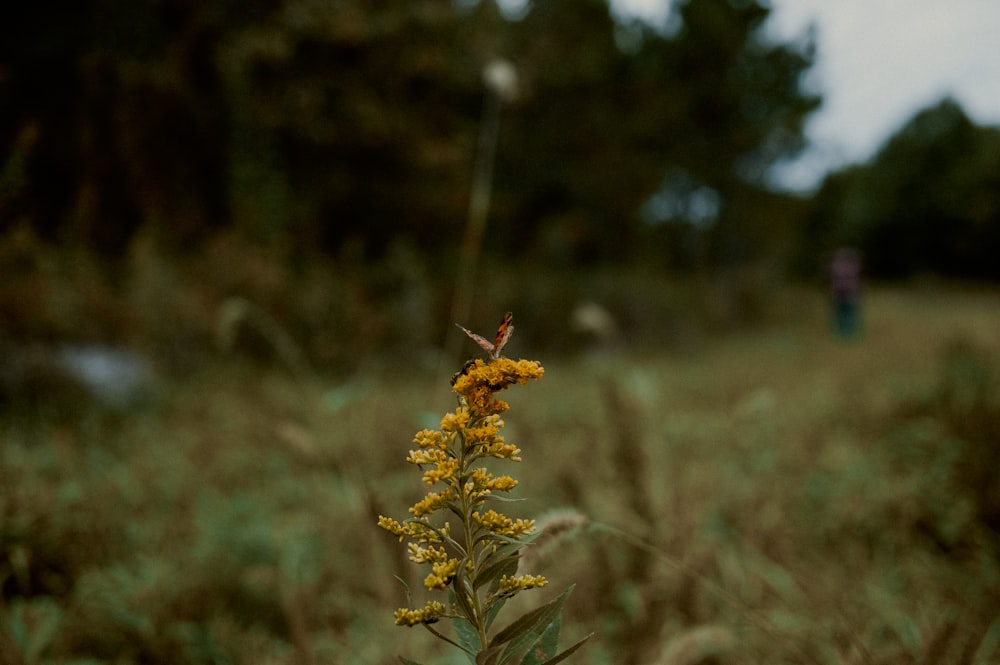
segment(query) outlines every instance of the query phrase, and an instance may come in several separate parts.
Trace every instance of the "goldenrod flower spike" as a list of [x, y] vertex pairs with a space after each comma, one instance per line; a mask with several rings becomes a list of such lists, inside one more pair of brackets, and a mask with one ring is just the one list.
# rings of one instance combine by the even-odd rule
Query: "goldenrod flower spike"
[[[506, 422], [500, 417], [510, 406], [496, 396], [502, 389], [540, 379], [545, 371], [537, 360], [510, 360], [499, 356], [513, 329], [507, 314], [493, 343], [467, 331], [490, 355], [489, 361], [473, 360], [451, 379], [459, 406], [442, 417], [439, 430], [421, 429], [412, 440], [418, 449], [409, 451], [407, 461], [422, 468], [422, 481], [433, 489], [408, 510], [412, 517], [402, 523], [380, 515], [378, 525], [407, 544], [411, 562], [431, 567], [423, 583], [428, 592], [448, 591], [449, 604], [431, 600], [421, 609], [401, 608], [395, 612], [395, 623], [404, 626], [423, 625], [437, 636], [486, 662], [507, 662], [523, 653], [531, 653], [535, 663], [560, 660], [583, 644], [579, 642], [561, 654], [555, 654], [555, 641], [551, 637], [568, 591], [491, 636], [492, 623], [507, 599], [523, 591], [546, 586], [548, 582], [542, 575], [526, 574], [518, 570], [521, 548], [530, 541], [535, 530], [535, 520], [510, 517], [485, 504], [519, 485], [511, 475], [495, 474], [480, 465], [484, 458], [521, 462], [521, 449], [505, 440], [501, 433]], [[429, 626], [445, 617], [457, 624], [454, 641]], [[451, 534], [452, 522], [462, 533]]]

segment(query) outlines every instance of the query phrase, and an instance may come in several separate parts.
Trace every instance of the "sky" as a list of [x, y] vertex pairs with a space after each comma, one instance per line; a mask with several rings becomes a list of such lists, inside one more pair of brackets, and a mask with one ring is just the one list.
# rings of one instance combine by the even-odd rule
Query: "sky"
[[[811, 118], [806, 130], [812, 146], [800, 159], [779, 171], [778, 182], [791, 189], [807, 190], [817, 185], [828, 170], [869, 159], [885, 140], [920, 110], [949, 95], [956, 99], [977, 124], [1000, 126], [1000, 0], [771, 0], [770, 30], [781, 40], [802, 37], [812, 22], [817, 29], [817, 60], [807, 82], [824, 95], [824, 105]], [[639, 16], [659, 25], [666, 19], [670, 0], [612, 0], [613, 7], [624, 16]]]

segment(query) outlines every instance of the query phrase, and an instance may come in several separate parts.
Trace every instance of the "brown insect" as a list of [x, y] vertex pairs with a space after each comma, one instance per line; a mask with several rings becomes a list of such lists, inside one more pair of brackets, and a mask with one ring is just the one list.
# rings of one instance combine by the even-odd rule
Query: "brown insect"
[[481, 336], [456, 323], [456, 325], [462, 330], [482, 348], [488, 353], [491, 359], [496, 359], [500, 357], [500, 353], [509, 340], [514, 330], [512, 323], [512, 312], [506, 312], [498, 328], [494, 341], [492, 342]]

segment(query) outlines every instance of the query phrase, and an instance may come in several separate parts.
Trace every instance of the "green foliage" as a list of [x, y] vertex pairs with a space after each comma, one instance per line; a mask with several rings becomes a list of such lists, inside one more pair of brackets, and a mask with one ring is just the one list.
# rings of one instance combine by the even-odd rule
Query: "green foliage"
[[[512, 31], [512, 49], [530, 87], [524, 99], [505, 117], [497, 168], [498, 199], [495, 219], [511, 252], [527, 247], [551, 260], [570, 261], [631, 258], [643, 247], [666, 255], [675, 248], [649, 232], [639, 211], [650, 196], [667, 186], [669, 174], [679, 172], [718, 193], [722, 207], [720, 227], [707, 234], [705, 261], [737, 264], [754, 256], [752, 251], [731, 252], [733, 233], [744, 239], [763, 235], [757, 221], [747, 222], [762, 206], [768, 168], [803, 149], [802, 124], [820, 100], [800, 87], [801, 76], [812, 64], [812, 42], [769, 44], [764, 29], [769, 10], [757, 2], [740, 3], [706, 0], [679, 3], [675, 11], [676, 31], [668, 36], [640, 24], [615, 27], [604, 2], [542, 2]], [[628, 49], [613, 38], [629, 31]], [[653, 220], [658, 223], [684, 221], [669, 218]]]
[[[967, 503], [969, 523], [951, 523], [935, 520], [928, 525], [929, 535], [937, 540], [942, 547], [951, 548], [967, 543], [977, 521], [993, 530], [995, 538], [1000, 539], [1000, 493], [994, 473], [1000, 463], [1000, 367], [990, 351], [967, 340], [955, 340], [944, 349], [936, 382], [925, 395], [914, 399], [903, 412], [907, 423], [918, 433], [917, 422], [926, 427], [926, 420], [930, 419], [939, 425], [948, 442], [947, 450], [933, 450], [942, 469], [933, 477], [941, 481], [940, 488], [948, 492], [947, 502], [952, 502], [957, 498]], [[915, 447], [925, 447], [933, 442], [925, 441]]]
[[399, 239], [450, 260], [466, 210], [484, 93], [480, 70], [495, 57], [511, 58], [521, 73], [522, 96], [503, 110], [490, 248], [497, 254], [523, 253], [527, 246], [548, 259], [627, 259], [642, 245], [639, 209], [672, 167], [681, 168], [722, 193], [728, 219], [743, 219], [754, 206], [748, 195], [764, 189], [768, 166], [802, 149], [802, 123], [819, 99], [800, 88], [801, 74], [812, 65], [810, 43], [771, 44], [764, 29], [769, 10], [761, 3], [694, 0], [679, 4], [673, 34], [640, 23], [617, 24], [605, 0], [531, 2], [524, 18], [506, 20], [493, 0], [459, 3], [443, 0], [385, 3], [270, 0], [246, 4], [215, 0], [180, 6], [163, 0], [138, 4], [117, 0], [99, 5], [82, 3], [63, 19], [74, 26], [71, 36], [54, 29], [46, 12], [25, 5], [0, 27], [0, 39], [6, 44], [0, 100], [0, 223], [25, 222], [47, 239], [84, 243], [114, 257], [143, 229], [159, 232], [181, 251], [219, 228], [236, 229], [262, 244], [381, 256]]
[[[13, 649], [25, 664], [43, 663], [43, 656], [55, 640], [63, 618], [63, 609], [50, 597], [43, 596], [36, 599], [25, 600], [21, 598], [15, 598], [11, 604], [8, 624], [6, 628]], [[4, 643], [0, 640], [0, 649]]]
[[495, 635], [490, 642], [490, 646], [481, 659], [477, 658], [477, 665], [503, 665], [513, 659], [521, 665], [553, 665], [566, 659], [580, 648], [592, 635], [587, 636], [558, 654], [557, 649], [563, 605], [574, 587], [570, 587], [555, 599], [524, 615]]
[[[873, 291], [867, 297], [869, 326], [863, 339], [846, 346], [828, 338], [823, 297], [812, 293], [784, 293], [789, 319], [773, 318], [767, 328], [703, 338], [679, 351], [649, 346], [552, 361], [528, 400], [512, 393], [511, 437], [534, 456], [518, 476], [532, 491], [528, 507], [564, 505], [585, 516], [570, 536], [532, 551], [532, 567], [561, 589], [577, 583], [558, 623], [549, 606], [518, 625], [496, 615], [495, 630], [508, 630], [494, 658], [537, 665], [559, 657], [555, 637], [570, 646], [594, 631], [580, 662], [848, 662], [863, 653], [870, 662], [990, 663], [999, 659], [996, 617], [1000, 543], [991, 516], [996, 460], [998, 312], [996, 292]], [[418, 632], [387, 626], [386, 610], [399, 600], [398, 576], [414, 589], [421, 583], [398, 544], [371, 527], [376, 514], [416, 500], [411, 469], [398, 469], [405, 443], [427, 407], [427, 389], [442, 379], [430, 372], [371, 364], [364, 375], [342, 380], [295, 377], [266, 366], [214, 361], [172, 381], [161, 400], [128, 417], [87, 420], [78, 427], [0, 417], [0, 656], [12, 663], [390, 662], [402, 651], [420, 663], [466, 663], [465, 655]], [[535, 609], [518, 596], [503, 606], [513, 617]]]

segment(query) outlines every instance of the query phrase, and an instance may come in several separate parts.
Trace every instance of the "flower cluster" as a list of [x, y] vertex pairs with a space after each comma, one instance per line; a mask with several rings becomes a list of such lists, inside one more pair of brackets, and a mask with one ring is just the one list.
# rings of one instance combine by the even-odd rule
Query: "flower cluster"
[[395, 624], [403, 626], [412, 626], [422, 624], [429, 624], [438, 621], [445, 611], [445, 606], [441, 603], [437, 601], [429, 601], [423, 609], [415, 610], [401, 608], [395, 612]]
[[[493, 473], [481, 464], [488, 458], [519, 462], [521, 451], [502, 436], [504, 422], [501, 416], [510, 406], [495, 395], [507, 387], [542, 378], [544, 370], [538, 362], [527, 360], [514, 361], [501, 357], [485, 362], [478, 360], [469, 363], [451, 382], [458, 399], [458, 408], [442, 417], [439, 430], [424, 429], [416, 433], [407, 461], [421, 468], [423, 482], [432, 489], [409, 509], [411, 517], [403, 522], [380, 515], [378, 525], [407, 543], [410, 561], [431, 568], [423, 582], [427, 590], [449, 590], [453, 593], [450, 609], [435, 600], [422, 609], [401, 608], [395, 612], [396, 624], [408, 626], [434, 623], [444, 616], [468, 621], [486, 644], [486, 631], [497, 604], [521, 591], [546, 585], [544, 576], [516, 575], [519, 544], [535, 530], [534, 520], [512, 518], [484, 505], [496, 496], [513, 490], [519, 483], [512, 476]], [[457, 516], [462, 530], [453, 536], [446, 516]], [[440, 522], [431, 520], [442, 510], [446, 512]]]
[[548, 580], [542, 576], [534, 575], [511, 576], [503, 575], [499, 581], [498, 595], [505, 597], [511, 597], [520, 591], [532, 588], [542, 587], [548, 585]]

